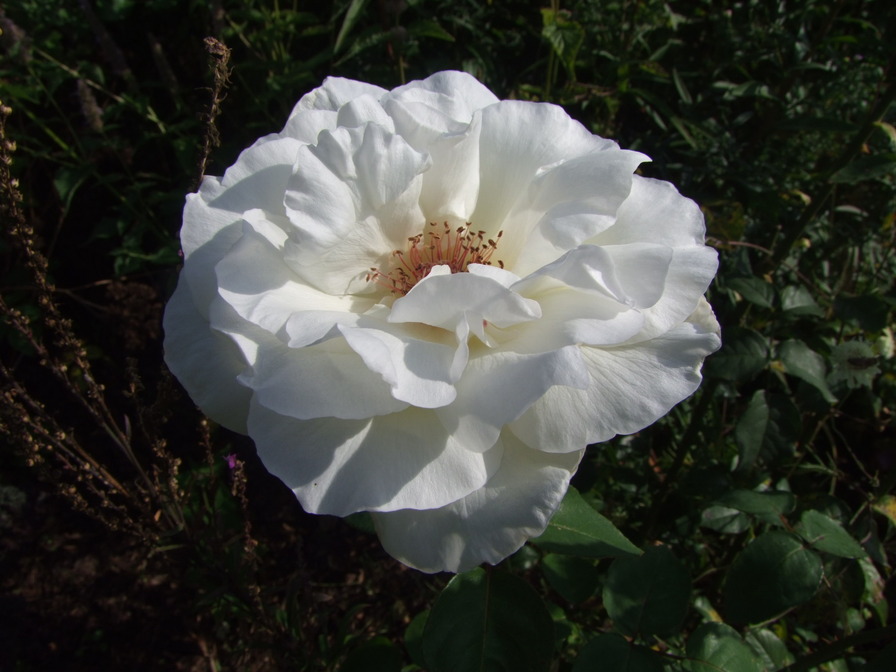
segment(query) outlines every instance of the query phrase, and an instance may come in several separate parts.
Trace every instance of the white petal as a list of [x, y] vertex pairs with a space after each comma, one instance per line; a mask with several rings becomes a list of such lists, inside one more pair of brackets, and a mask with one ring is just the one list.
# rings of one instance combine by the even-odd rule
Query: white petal
[[371, 84], [342, 78], [330, 77], [325, 80], [322, 86], [306, 94], [294, 107], [281, 134], [297, 139], [306, 144], [315, 144], [321, 132], [325, 130], [333, 131], [342, 120], [337, 119], [340, 108], [359, 98], [365, 97], [377, 99], [387, 92], [383, 89]]
[[470, 123], [476, 111], [499, 102], [491, 92], [474, 78], [462, 72], [447, 71], [434, 74], [425, 80], [412, 82], [396, 89], [383, 98], [383, 106], [394, 119], [396, 130], [414, 147], [424, 150], [433, 139], [443, 134], [460, 132]]
[[598, 247], [591, 245], [583, 245], [568, 252], [554, 262], [543, 267], [514, 286], [517, 291], [528, 293], [527, 288], [537, 284], [541, 277], [555, 278], [570, 287], [603, 295], [623, 305], [642, 308], [654, 305], [662, 295], [670, 262], [673, 254], [671, 248], [645, 243], [634, 243], [626, 245]]
[[241, 381], [254, 390], [257, 401], [264, 406], [282, 415], [302, 420], [325, 417], [348, 419], [359, 419], [396, 412], [407, 407], [407, 403], [395, 399], [380, 375], [368, 369], [358, 354], [349, 347], [343, 339], [333, 339], [302, 348], [268, 347], [259, 349], [253, 372], [242, 375]]
[[591, 240], [592, 244], [613, 246], [647, 241], [657, 244], [671, 246], [673, 253], [662, 295], [655, 305], [645, 311], [645, 326], [637, 340], [643, 340], [660, 334], [684, 320], [693, 311], [715, 275], [718, 264], [716, 251], [704, 245], [705, 226], [702, 212], [693, 201], [681, 195], [671, 183], [635, 176], [630, 196], [620, 208], [616, 224]]
[[554, 386], [584, 387], [589, 381], [578, 347], [571, 346], [557, 350], [535, 354], [520, 354], [512, 352], [488, 351], [470, 359], [462, 377], [455, 386], [458, 393], [457, 400], [452, 405], [436, 410], [445, 427], [461, 442], [474, 451], [488, 449], [496, 440], [504, 425], [516, 419]]
[[383, 108], [379, 100], [380, 96], [363, 95], [345, 104], [339, 109], [337, 117], [337, 126], [351, 128], [363, 126], [369, 123], [374, 124], [386, 130], [391, 134], [395, 133], [394, 123], [391, 118]]
[[[327, 327], [317, 324], [317, 330], [308, 342], [312, 342], [324, 336], [337, 323], [340, 312], [352, 318], [370, 306], [372, 302], [348, 297], [339, 297], [324, 293], [302, 282], [283, 261], [283, 252], [246, 224], [243, 236], [215, 268], [219, 293], [243, 319], [258, 325], [285, 341], [289, 340], [289, 335], [282, 331], [294, 314], [311, 311], [337, 314]], [[293, 334], [298, 325], [293, 324]]]
[[280, 215], [284, 215], [283, 198], [294, 164], [302, 143], [292, 138], [275, 135], [271, 135], [260, 139], [241, 153], [235, 164], [226, 170], [221, 181], [224, 191], [207, 200], [209, 207], [225, 210], [241, 214], [250, 209], [261, 209]]
[[399, 137], [388, 133], [380, 127], [369, 124], [363, 127], [322, 133], [318, 146], [305, 146], [299, 153], [295, 171], [285, 195], [287, 213], [294, 226], [286, 251], [286, 258], [291, 267], [309, 283], [328, 293], [340, 294], [348, 291], [353, 282], [363, 279], [370, 267], [383, 265], [392, 251], [406, 247], [408, 237], [422, 230], [424, 219], [419, 206], [419, 196], [422, 183], [419, 174], [429, 168], [429, 157], [415, 151]]
[[542, 533], [561, 502], [581, 458], [583, 451], [562, 455], [553, 455], [529, 449], [509, 433], [501, 436], [504, 447], [504, 455], [499, 469], [485, 486], [457, 502], [434, 510], [401, 510], [388, 513], [374, 513], [373, 518], [383, 546], [391, 555], [406, 564], [425, 572], [464, 572], [484, 562], [496, 564], [517, 550], [529, 539]]
[[514, 270], [521, 275], [527, 274], [596, 235], [614, 224], [617, 210], [629, 195], [634, 171], [640, 163], [648, 159], [644, 154], [624, 150], [608, 149], [563, 161], [541, 172], [533, 181], [529, 189], [528, 198], [518, 203], [508, 217], [515, 227], [529, 221], [533, 227], [531, 233], [515, 235], [501, 251], [503, 258], [512, 260]]
[[439, 222], [450, 220], [452, 224], [462, 225], [470, 220], [479, 196], [479, 148], [481, 124], [481, 117], [477, 114], [469, 125], [462, 132], [441, 134], [426, 144], [426, 150], [432, 158], [432, 166], [423, 176], [423, 184], [420, 200], [421, 206], [428, 221]]
[[166, 306], [163, 321], [165, 336], [165, 361], [172, 372], [185, 387], [193, 401], [207, 415], [220, 424], [234, 431], [246, 433], [246, 422], [251, 391], [236, 381], [238, 376], [248, 367], [236, 346], [226, 336], [210, 329], [208, 321], [197, 310], [185, 276], [181, 275], [176, 290]]
[[238, 349], [247, 365], [238, 377], [239, 382], [251, 375], [257, 361], [259, 351], [269, 347], [282, 347], [282, 343], [272, 334], [259, 326], [247, 321], [238, 315], [231, 305], [218, 295], [211, 303], [208, 310], [210, 327], [213, 331], [228, 337]]
[[322, 110], [337, 111], [343, 105], [364, 95], [370, 95], [378, 98], [388, 92], [375, 85], [359, 81], [338, 77], [327, 77], [321, 86], [304, 95], [293, 109], [290, 115], [290, 119], [304, 113], [309, 110]]
[[673, 247], [703, 245], [705, 232], [704, 218], [698, 206], [691, 200], [682, 196], [670, 182], [634, 176], [630, 195], [619, 209], [616, 224], [598, 235], [591, 243], [598, 245], [616, 245], [628, 243], [649, 242]]
[[205, 177], [198, 193], [187, 195], [180, 237], [186, 263], [182, 272], [190, 278], [190, 287], [200, 311], [205, 316], [206, 307], [215, 294], [214, 267], [242, 234], [243, 214], [256, 208], [276, 214], [284, 214], [283, 195], [300, 143], [292, 139], [273, 135], [261, 139], [241, 153], [236, 163], [227, 170], [223, 178]]
[[476, 273], [451, 273], [435, 272], [424, 278], [414, 286], [408, 294], [394, 302], [389, 320], [393, 323], [417, 322], [457, 332], [460, 325], [466, 325], [470, 331], [484, 340], [483, 322], [505, 327], [538, 318], [541, 313], [537, 302], [522, 297], [491, 277]]
[[667, 331], [695, 310], [715, 275], [718, 265], [718, 256], [714, 249], [704, 246], [692, 246], [674, 249], [662, 296], [654, 305], [643, 311], [645, 322], [635, 341], [644, 340], [655, 337]]
[[362, 510], [385, 511], [411, 507], [436, 508], [457, 500], [481, 488], [498, 467], [502, 451], [501, 445], [483, 453], [469, 452], [442, 428], [431, 410], [409, 409], [401, 413], [354, 421], [336, 420], [329, 418], [301, 421], [279, 415], [254, 402], [249, 415], [249, 429], [265, 467], [293, 490], [307, 512], [343, 516]]
[[454, 361], [455, 347], [412, 337], [398, 329], [386, 330], [379, 328], [353, 328], [344, 326], [339, 328], [351, 348], [361, 356], [368, 368], [380, 374], [390, 386], [392, 396], [420, 408], [434, 408], [450, 404], [456, 398], [456, 392], [452, 383], [456, 380]]
[[516, 101], [504, 101], [482, 109], [482, 129], [480, 139], [480, 198], [471, 219], [477, 228], [484, 229], [493, 237], [501, 227], [509, 237], [514, 235], [514, 222], [507, 220], [507, 216], [519, 200], [527, 197], [529, 188], [541, 169], [591, 152], [617, 148], [613, 142], [594, 136], [557, 106]]
[[720, 347], [719, 327], [707, 303], [703, 300], [689, 320], [657, 338], [636, 344], [607, 348], [581, 346], [582, 356], [591, 380], [586, 390], [552, 387], [518, 419], [510, 424], [510, 429], [530, 446], [549, 451], [575, 451], [585, 443], [594, 443], [607, 440], [618, 434], [629, 434], [640, 430], [654, 422], [695, 391], [701, 382], [700, 369], [705, 358]]
[[615, 345], [625, 342], [641, 333], [644, 323], [642, 312], [600, 295], [581, 291], [563, 285], [555, 286], [548, 284], [541, 288], [541, 294], [533, 288], [527, 292], [529, 298], [540, 300], [542, 311], [541, 319], [525, 323], [504, 332], [492, 333], [502, 347], [520, 353], [538, 353], [578, 344], [595, 345]]

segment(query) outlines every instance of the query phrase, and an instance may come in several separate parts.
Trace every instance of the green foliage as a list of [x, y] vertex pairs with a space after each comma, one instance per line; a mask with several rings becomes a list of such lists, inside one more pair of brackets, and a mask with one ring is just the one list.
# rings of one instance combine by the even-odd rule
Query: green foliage
[[571, 487], [557, 512], [542, 535], [532, 541], [544, 550], [588, 557], [615, 557], [640, 553], [639, 549], [634, 545], [609, 521], [588, 505], [575, 488]]
[[504, 670], [535, 671], [547, 669], [551, 664], [553, 644], [551, 619], [540, 597], [524, 580], [507, 573], [478, 568], [452, 578], [436, 601], [428, 617], [423, 638], [423, 655], [432, 672], [470, 670]]
[[[0, 69], [0, 99], [13, 108], [8, 130], [18, 144], [14, 167], [58, 297], [67, 303], [100, 371], [119, 382], [122, 314], [103, 289], [127, 276], [140, 278], [159, 300], [174, 282], [180, 209], [195, 182], [210, 81], [201, 39], [211, 33], [233, 49], [231, 78], [218, 123], [223, 145], [213, 153], [209, 174], [219, 174], [255, 138], [281, 127], [296, 99], [329, 75], [353, 77], [388, 87], [447, 68], [470, 71], [500, 96], [560, 103], [586, 127], [654, 158], [641, 173], [670, 180], [701, 205], [721, 267], [709, 297], [723, 328], [723, 348], [706, 362], [702, 389], [652, 428], [591, 447], [563, 504], [545, 532], [497, 569], [476, 569], [453, 578], [410, 576], [363, 542], [372, 529], [369, 518], [310, 522], [293, 508], [271, 511], [268, 490], [241, 506], [222, 471], [197, 458], [182, 465], [183, 521], [154, 549], [193, 590], [191, 604], [178, 604], [190, 642], [201, 642], [210, 668], [326, 670], [497, 670], [647, 672], [883, 671], [893, 669], [896, 651], [890, 613], [896, 521], [894, 454], [896, 259], [895, 17], [887, 1], [809, 0], [799, 3], [632, 0], [550, 2], [457, 0], [303, 3], [97, 0], [78, 4], [22, 0], [5, 7], [4, 48]], [[42, 312], [11, 249], [4, 246], [3, 299], [31, 318]], [[262, 525], [259, 546], [247, 550], [248, 520], [302, 528], [286, 543]], [[7, 364], [34, 356], [19, 334], [4, 327]], [[140, 366], [156, 379], [158, 342], [151, 341]], [[859, 357], [844, 344], [863, 344]]]
[[763, 672], [763, 668], [751, 650], [734, 629], [726, 625], [718, 623], [706, 623], [696, 630], [689, 640], [687, 648], [687, 660], [684, 667], [689, 672], [708, 672], [718, 670], [729, 672]]
[[815, 595], [823, 576], [822, 559], [815, 553], [804, 547], [798, 538], [786, 532], [770, 531], [756, 538], [736, 557], [727, 576], [724, 593], [725, 612], [729, 621], [739, 624], [754, 624], [768, 620], [793, 607], [806, 603]]
[[688, 571], [666, 547], [654, 547], [638, 558], [620, 558], [610, 566], [603, 592], [603, 601], [609, 615], [621, 633], [628, 636], [651, 637], [668, 637], [678, 632], [686, 614], [690, 601], [691, 583]]
[[573, 672], [598, 672], [602, 670], [621, 672], [663, 672], [664, 667], [661, 657], [649, 649], [635, 644], [616, 633], [607, 633], [594, 638], [583, 648], [572, 669]]

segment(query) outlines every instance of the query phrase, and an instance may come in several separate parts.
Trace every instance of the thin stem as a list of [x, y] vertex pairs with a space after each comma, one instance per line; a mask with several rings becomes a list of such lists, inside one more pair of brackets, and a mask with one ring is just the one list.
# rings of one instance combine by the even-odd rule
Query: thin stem
[[[695, 441], [718, 384], [718, 379], [712, 379], [706, 383], [702, 389], [700, 396], [692, 411], [690, 421], [684, 434], [678, 443], [672, 463], [665, 474], [664, 483], [669, 484], [674, 482], [685, 461]], [[669, 495], [669, 487], [665, 487], [655, 500], [648, 517], [646, 538], [652, 538], [656, 521]]]
[[878, 642], [883, 642], [887, 640], [896, 638], [896, 624], [869, 631], [864, 631], [831, 643], [826, 647], [800, 659], [779, 672], [809, 672], [822, 664], [839, 658], [850, 649], [856, 646]]
[[796, 223], [783, 233], [769, 262], [770, 267], [775, 268], [786, 258], [794, 244], [803, 234], [806, 228], [819, 213], [832, 196], [836, 185], [828, 180], [831, 176], [854, 160], [877, 127], [878, 123], [883, 120], [890, 106], [896, 99], [896, 78], [883, 93], [867, 116], [865, 122], [841, 155], [828, 170], [824, 184], [812, 198], [810, 203]]

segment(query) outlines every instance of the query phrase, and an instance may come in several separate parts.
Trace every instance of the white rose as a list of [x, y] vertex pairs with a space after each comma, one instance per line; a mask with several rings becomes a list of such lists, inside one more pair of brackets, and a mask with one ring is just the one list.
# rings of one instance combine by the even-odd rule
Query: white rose
[[209, 177], [187, 198], [181, 235], [185, 264], [165, 314], [166, 362], [204, 412], [220, 424], [252, 436], [264, 465], [294, 492], [307, 512], [340, 516], [370, 510], [384, 548], [400, 561], [424, 571], [463, 571], [484, 562], [497, 563], [543, 530], [561, 501], [587, 445], [641, 430], [697, 389], [703, 359], [720, 346], [719, 327], [703, 295], [717, 268], [717, 254], [705, 245], [702, 212], [669, 183], [632, 175], [645, 157], [592, 134], [555, 105], [500, 100], [466, 73], [443, 72], [389, 91], [364, 83], [332, 77], [298, 102], [282, 132], [258, 139], [221, 178]]

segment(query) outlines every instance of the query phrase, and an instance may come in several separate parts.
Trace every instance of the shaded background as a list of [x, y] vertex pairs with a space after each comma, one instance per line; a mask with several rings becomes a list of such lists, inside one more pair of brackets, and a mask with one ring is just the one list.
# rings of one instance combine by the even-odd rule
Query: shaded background
[[[726, 487], [752, 488], [784, 479], [806, 501], [830, 496], [827, 506], [861, 538], [874, 537], [881, 591], [871, 598], [847, 586], [802, 625], [818, 637], [841, 635], [847, 602], [856, 613], [847, 631], [861, 631], [867, 621], [882, 625], [893, 528], [884, 513], [894, 483], [894, 366], [885, 349], [894, 309], [894, 116], [883, 103], [893, 100], [894, 13], [887, 0], [775, 2], [644, 1], [543, 3], [460, 0], [298, 2], [19, 0], [0, 4], [0, 99], [12, 109], [3, 138], [16, 141], [12, 173], [19, 181], [27, 236], [20, 231], [1, 243], [2, 294], [8, 308], [31, 319], [30, 333], [53, 353], [50, 363], [15, 325], [0, 326], [5, 374], [4, 446], [0, 459], [0, 670], [87, 669], [352, 669], [352, 651], [385, 638], [389, 670], [418, 661], [405, 630], [448, 580], [407, 570], [385, 555], [365, 524], [304, 515], [288, 490], [262, 470], [247, 439], [205, 425], [161, 365], [161, 310], [177, 279], [179, 218], [185, 194], [195, 188], [213, 91], [213, 62], [202, 39], [212, 35], [231, 49], [230, 74], [216, 122], [222, 144], [211, 152], [206, 172], [219, 175], [256, 137], [279, 130], [298, 98], [331, 74], [391, 87], [445, 69], [466, 69], [502, 98], [556, 102], [593, 131], [653, 157], [641, 173], [669, 180], [701, 205], [723, 265], [711, 297], [724, 328], [726, 348], [709, 363], [705, 391], [647, 432], [591, 450], [576, 480], [577, 488], [640, 544], [662, 540], [687, 557], [707, 596], [722, 591], [712, 568], [726, 565], [744, 542], [700, 521], [705, 505]], [[569, 669], [584, 640], [607, 623], [597, 596], [603, 565], [585, 598], [570, 601], [539, 571], [537, 556], [522, 554], [508, 563], [565, 610], [557, 620], [558, 669]], [[135, 451], [130, 455], [80, 401], [92, 385], [59, 324], [41, 321], [46, 294], [71, 321], [90, 369], [105, 387], [105, 408]], [[56, 458], [66, 441], [73, 442], [113, 474], [121, 489], [86, 483], [75, 458]], [[837, 363], [834, 345], [849, 339], [875, 344], [871, 362]], [[824, 375], [846, 365], [880, 370], [866, 386], [827, 381]], [[764, 405], [776, 415], [759, 436], [739, 419]], [[48, 260], [42, 290], [23, 237]], [[782, 345], [795, 340], [806, 346], [798, 363]], [[25, 398], [44, 406], [24, 420]]]

